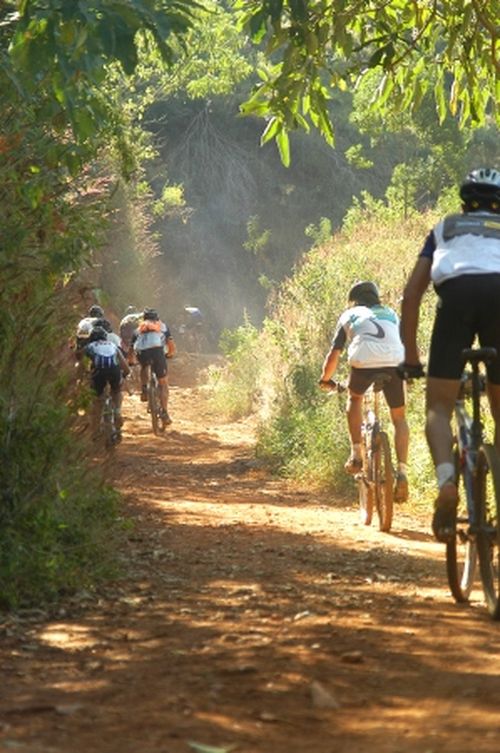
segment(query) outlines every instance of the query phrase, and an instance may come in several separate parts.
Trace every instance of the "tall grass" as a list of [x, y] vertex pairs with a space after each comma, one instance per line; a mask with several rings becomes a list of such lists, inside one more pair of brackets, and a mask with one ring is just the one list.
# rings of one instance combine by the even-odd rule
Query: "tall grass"
[[112, 543], [118, 541], [117, 512], [117, 494], [108, 488], [99, 470], [90, 466], [85, 446], [74, 432], [75, 403], [73, 396], [69, 354], [60, 348], [63, 329], [59, 320], [60, 296], [33, 279], [15, 299], [11, 298], [0, 328], [2, 344], [0, 352], [0, 608], [7, 608], [47, 602], [66, 592], [91, 585], [115, 570], [116, 550]]
[[[312, 249], [276, 293], [261, 331], [254, 330], [250, 339], [237, 329], [233, 334], [232, 347], [227, 349], [228, 367], [218, 373], [213, 393], [220, 407], [231, 405], [232, 414], [246, 411], [255, 410], [259, 416], [260, 427], [256, 452], [280, 473], [329, 488], [340, 494], [353, 489], [342, 468], [349, 448], [345, 410], [345, 395], [324, 395], [317, 387], [322, 362], [329, 347], [338, 317], [346, 307], [348, 292], [353, 283], [362, 279], [372, 279], [379, 285], [383, 301], [398, 311], [405, 282], [415, 262], [426, 235], [437, 219], [435, 214], [415, 214], [403, 221], [395, 212], [385, 211], [379, 203], [354, 206], [347, 217], [344, 229], [325, 243]], [[431, 463], [424, 435], [424, 396], [422, 383], [414, 383], [408, 390], [408, 417], [411, 434], [409, 473], [413, 499], [426, 504], [434, 484]], [[424, 358], [428, 347], [435, 303], [434, 294], [431, 289], [424, 297], [420, 316], [419, 339]], [[346, 380], [349, 370], [345, 356], [339, 368], [338, 378]], [[383, 417], [389, 423], [387, 411]]]

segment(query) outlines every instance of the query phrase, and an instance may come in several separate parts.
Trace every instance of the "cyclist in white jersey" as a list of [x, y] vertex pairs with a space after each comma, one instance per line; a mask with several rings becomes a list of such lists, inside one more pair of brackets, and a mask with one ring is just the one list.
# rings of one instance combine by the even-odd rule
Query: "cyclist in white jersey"
[[[404, 290], [402, 309], [402, 334], [406, 355], [400, 371], [412, 376], [422, 372], [417, 336], [420, 303], [427, 288], [432, 283], [438, 298], [428, 361], [426, 387], [426, 435], [435, 468], [438, 488], [432, 526], [435, 537], [444, 543], [455, 536], [458, 494], [453, 460], [451, 418], [458, 393], [463, 365], [462, 350], [471, 347], [476, 337], [482, 347], [495, 347], [500, 355], [500, 171], [492, 168], [479, 168], [471, 172], [460, 187], [463, 213], [449, 216], [440, 221], [429, 234]], [[491, 412], [495, 423], [495, 445], [500, 452], [500, 357], [487, 365], [487, 389]]]
[[175, 344], [168, 326], [160, 320], [158, 313], [155, 309], [145, 308], [142, 320], [132, 338], [133, 347], [141, 367], [141, 400], [146, 402], [148, 398], [147, 393], [148, 367], [152, 369], [158, 380], [162, 410], [161, 417], [164, 423], [171, 425], [172, 421], [168, 412], [168, 405], [169, 393], [167, 359], [175, 354]]
[[383, 391], [394, 427], [394, 439], [398, 465], [395, 492], [395, 501], [406, 501], [408, 494], [407, 467], [409, 432], [405, 414], [405, 392], [403, 382], [396, 369], [404, 352], [399, 330], [399, 318], [393, 310], [381, 303], [378, 288], [372, 281], [359, 282], [351, 288], [348, 298], [350, 306], [339, 318], [331, 347], [324, 361], [319, 385], [326, 389], [336, 371], [341, 354], [347, 344], [348, 361], [351, 367], [349, 382], [349, 396], [347, 408], [348, 427], [351, 443], [351, 454], [345, 465], [346, 472], [354, 474], [360, 471], [362, 466], [361, 438], [363, 395], [372, 384], [377, 373], [386, 372], [391, 379], [383, 385]]

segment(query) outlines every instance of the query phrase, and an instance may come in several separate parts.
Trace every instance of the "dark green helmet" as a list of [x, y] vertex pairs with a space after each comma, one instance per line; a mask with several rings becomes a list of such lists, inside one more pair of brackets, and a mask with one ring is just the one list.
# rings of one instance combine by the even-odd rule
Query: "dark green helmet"
[[370, 307], [380, 303], [380, 297], [378, 288], [375, 283], [368, 281], [363, 281], [355, 284], [350, 290], [348, 296], [348, 303], [353, 303]]

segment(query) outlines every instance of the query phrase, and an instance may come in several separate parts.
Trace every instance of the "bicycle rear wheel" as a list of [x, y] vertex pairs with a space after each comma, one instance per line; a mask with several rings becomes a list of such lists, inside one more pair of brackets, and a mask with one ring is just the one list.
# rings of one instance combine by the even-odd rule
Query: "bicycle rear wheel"
[[500, 554], [499, 514], [500, 486], [500, 458], [494, 446], [485, 444], [478, 451], [476, 478], [474, 491], [478, 517], [477, 546], [481, 578], [485, 599], [490, 615], [496, 620], [500, 619]]
[[385, 532], [390, 531], [392, 525], [393, 513], [393, 495], [394, 479], [389, 438], [386, 433], [382, 431], [377, 438], [377, 445], [373, 455], [375, 482], [375, 501], [379, 522], [379, 530]]
[[116, 429], [114, 417], [114, 410], [111, 397], [108, 395], [105, 399], [103, 405], [101, 417], [101, 426], [105, 447], [108, 449], [112, 448], [117, 442], [118, 433]]
[[455, 466], [457, 470], [457, 474], [459, 489], [459, 503], [457, 511], [457, 532], [455, 538], [446, 544], [446, 564], [447, 578], [451, 593], [457, 603], [467, 602], [475, 579], [477, 560], [477, 550], [475, 537], [471, 536], [467, 504], [467, 498], [472, 494], [472, 475], [460, 462], [458, 450], [455, 449]]
[[156, 380], [153, 374], [151, 374], [148, 385], [148, 405], [153, 431], [155, 435], [159, 433], [159, 420], [158, 397], [158, 393]]

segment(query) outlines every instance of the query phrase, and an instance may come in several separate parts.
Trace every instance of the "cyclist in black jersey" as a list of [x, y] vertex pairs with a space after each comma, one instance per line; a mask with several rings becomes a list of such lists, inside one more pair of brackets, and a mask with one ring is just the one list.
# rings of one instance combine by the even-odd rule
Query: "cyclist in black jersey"
[[[420, 302], [429, 284], [433, 283], [438, 300], [428, 358], [426, 392], [426, 435], [435, 468], [438, 488], [432, 527], [436, 539], [446, 542], [455, 536], [458, 493], [453, 462], [451, 419], [455, 402], [459, 392], [463, 349], [471, 347], [476, 336], [481, 346], [495, 347], [500, 355], [500, 171], [492, 168], [480, 168], [472, 171], [462, 184], [459, 191], [462, 202], [462, 213], [446, 217], [435, 226], [428, 236], [403, 293], [401, 333], [405, 348], [405, 360], [400, 369], [410, 375], [422, 372], [417, 338]], [[500, 357], [487, 365], [487, 389], [491, 411], [495, 424], [495, 445], [500, 452]]]

